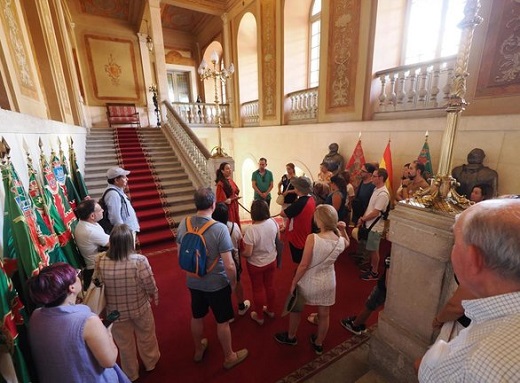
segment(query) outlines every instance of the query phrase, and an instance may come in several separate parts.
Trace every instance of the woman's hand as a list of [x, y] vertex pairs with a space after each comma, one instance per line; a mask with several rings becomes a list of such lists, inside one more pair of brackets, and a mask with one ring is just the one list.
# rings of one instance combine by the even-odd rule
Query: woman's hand
[[346, 223], [342, 221], [338, 221], [338, 222], [337, 226], [340, 231], [345, 232], [346, 230]]

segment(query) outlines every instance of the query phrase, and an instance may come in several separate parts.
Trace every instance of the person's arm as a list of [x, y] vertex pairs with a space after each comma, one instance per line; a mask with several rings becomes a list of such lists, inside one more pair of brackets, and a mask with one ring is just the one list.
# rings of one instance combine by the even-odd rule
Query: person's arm
[[341, 193], [334, 193], [332, 196], [332, 205], [337, 212], [339, 212], [340, 209], [342, 204], [342, 198]]
[[223, 261], [225, 270], [228, 278], [230, 282], [232, 289], [235, 289], [236, 283], [236, 271], [235, 264], [232, 257], [231, 252], [232, 251], [227, 251], [223, 253], [219, 253]]
[[231, 199], [227, 197], [223, 189], [223, 187], [222, 182], [218, 182], [216, 186], [215, 194], [216, 202], [226, 202], [224, 203], [229, 204], [231, 203]]
[[107, 234], [101, 229], [97, 231], [92, 231], [92, 241], [96, 246], [105, 247], [109, 247], [109, 240], [110, 236]]
[[291, 294], [295, 290], [298, 282], [303, 276], [307, 270], [312, 260], [312, 256], [314, 243], [314, 234], [309, 234], [306, 239], [306, 242], [304, 247], [302, 259], [297, 269], [292, 281], [291, 288]]
[[378, 217], [381, 213], [381, 211], [377, 209], [374, 209], [370, 212], [365, 212], [365, 213], [362, 218], [361, 216], [358, 221], [358, 225], [363, 224], [363, 223], [371, 220]]
[[346, 249], [350, 244], [350, 240], [348, 234], [346, 230], [346, 223], [342, 221], [339, 221], [337, 225], [340, 236], [344, 238], [346, 242], [345, 247]]
[[243, 244], [243, 249], [241, 253], [241, 255], [245, 257], [245, 258], [249, 258], [253, 255], [252, 254], [254, 239], [252, 233], [253, 227], [247, 227], [245, 231], [242, 242]]
[[153, 302], [157, 306], [159, 302], [158, 290], [151, 267], [146, 257], [142, 256], [144, 258], [137, 262], [138, 272], [139, 277], [143, 284], [146, 293]]
[[272, 178], [268, 188], [265, 193], [266, 196], [270, 193], [273, 188], [273, 181]]
[[435, 317], [432, 322], [432, 328], [440, 328], [445, 322], [454, 321], [456, 320], [464, 314], [464, 309], [462, 305], [462, 300], [473, 299], [476, 297], [465, 289], [459, 285], [452, 296], [444, 306]]
[[106, 193], [104, 198], [108, 211], [108, 217], [112, 225], [122, 224], [124, 223], [121, 216], [121, 194], [115, 189]]
[[98, 316], [91, 316], [86, 320], [83, 332], [83, 337], [89, 349], [102, 368], [110, 368], [115, 365], [118, 353], [118, 349], [113, 340], [110, 332], [103, 324]]
[[248, 244], [244, 242], [242, 243], [244, 243], [242, 252], [241, 253], [242, 256], [246, 258], [250, 258], [252, 254], [253, 246], [252, 244]]

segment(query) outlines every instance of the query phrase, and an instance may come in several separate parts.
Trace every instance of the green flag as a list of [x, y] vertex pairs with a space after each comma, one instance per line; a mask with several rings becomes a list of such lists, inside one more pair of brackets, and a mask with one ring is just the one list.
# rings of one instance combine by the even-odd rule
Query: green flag
[[428, 142], [428, 136], [426, 136], [424, 144], [420, 153], [418, 157], [418, 161], [423, 164], [424, 164], [426, 173], [424, 176], [425, 179], [431, 178], [434, 175], [431, 160], [429, 147]]
[[77, 162], [75, 151], [74, 151], [72, 139], [70, 140], [69, 153], [70, 175], [78, 193], [81, 200], [85, 199], [89, 194], [88, 189], [84, 181], [82, 174], [79, 169]]
[[28, 192], [34, 207], [34, 210], [36, 214], [36, 221], [41, 234], [44, 248], [49, 258], [49, 263], [64, 262], [68, 262], [63, 253], [57, 236], [54, 230], [53, 223], [49, 213], [49, 205], [50, 201], [47, 200], [45, 195], [42, 191], [42, 188], [32, 164], [32, 162], [29, 158], [28, 168], [29, 178], [29, 185]]
[[2, 316], [2, 326], [0, 329], [0, 347], [11, 355], [13, 364], [18, 381], [23, 383], [31, 381], [25, 360], [19, 345], [18, 326], [24, 326], [24, 308], [13, 285], [11, 280], [7, 275], [2, 261], [0, 259], [0, 313]]
[[81, 268], [84, 264], [83, 258], [80, 254], [73, 239], [73, 232], [77, 223], [77, 219], [62, 189], [58, 183], [54, 174], [50, 166], [43, 153], [40, 154], [40, 162], [44, 183], [44, 194], [49, 202], [49, 214], [53, 223], [53, 227], [55, 232], [58, 237], [60, 245], [64, 254], [67, 259], [67, 263], [76, 268]]
[[37, 227], [36, 220], [31, 201], [28, 197], [11, 162], [2, 164], [2, 176], [5, 194], [4, 207], [4, 223], [3, 234], [4, 258], [7, 260], [16, 260], [16, 267], [12, 262], [8, 262], [10, 271], [19, 270], [22, 282], [36, 273], [44, 266], [48, 265], [48, 259], [41, 244]]
[[[68, 174], [68, 170], [66, 166], [66, 159], [63, 163], [53, 150], [51, 153], [52, 161], [52, 168], [56, 179], [68, 201], [72, 209], [75, 209], [76, 205], [79, 203], [80, 199], [75, 187], [72, 182]], [[60, 150], [60, 154], [63, 159], [63, 151]]]

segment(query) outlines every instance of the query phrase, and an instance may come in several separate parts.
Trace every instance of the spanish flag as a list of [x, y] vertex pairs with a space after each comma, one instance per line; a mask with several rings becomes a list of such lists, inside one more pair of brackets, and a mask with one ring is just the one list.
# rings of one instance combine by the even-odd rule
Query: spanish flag
[[393, 196], [394, 192], [393, 185], [393, 174], [392, 159], [390, 145], [390, 140], [389, 140], [384, 152], [384, 153], [379, 165], [380, 168], [384, 168], [386, 169], [388, 174], [388, 178], [386, 181], [385, 185], [387, 188], [391, 196], [390, 201], [393, 201]]

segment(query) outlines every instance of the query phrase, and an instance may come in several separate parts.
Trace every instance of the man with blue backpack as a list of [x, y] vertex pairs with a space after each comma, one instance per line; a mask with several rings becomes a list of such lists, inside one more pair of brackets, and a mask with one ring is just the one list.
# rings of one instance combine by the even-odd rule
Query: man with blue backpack
[[208, 314], [210, 307], [217, 322], [217, 332], [225, 357], [223, 365], [225, 369], [230, 369], [243, 361], [248, 356], [248, 350], [244, 349], [234, 352], [232, 346], [232, 339], [229, 321], [234, 318], [234, 312], [232, 304], [232, 292], [236, 284], [236, 269], [231, 253], [233, 246], [227, 227], [223, 224], [212, 219], [212, 214], [215, 208], [215, 195], [210, 188], [199, 188], [194, 195], [194, 200], [197, 212], [194, 216], [188, 217], [179, 224], [177, 236], [179, 263], [182, 269], [187, 272], [187, 283], [191, 296], [191, 308], [192, 312], [191, 329], [195, 345], [194, 362], [201, 362], [208, 346], [208, 339], [203, 337], [204, 329], [204, 317]]

